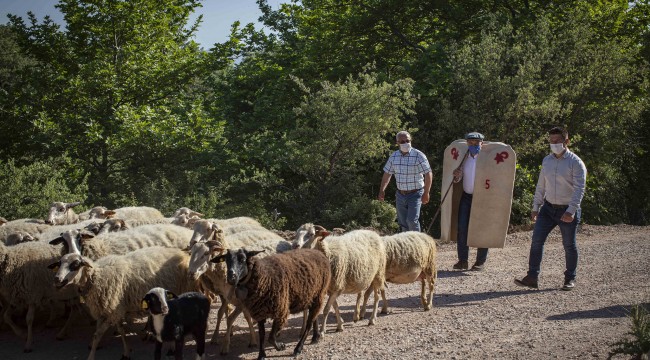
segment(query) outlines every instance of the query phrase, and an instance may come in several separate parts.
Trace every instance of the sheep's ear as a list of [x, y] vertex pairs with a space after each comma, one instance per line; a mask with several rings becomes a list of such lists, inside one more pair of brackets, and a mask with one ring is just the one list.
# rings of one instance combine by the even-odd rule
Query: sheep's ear
[[191, 248], [192, 247], [188, 245], [186, 248], [182, 249], [182, 251], [189, 252], [190, 252]]
[[211, 228], [215, 233], [215, 234], [219, 233], [223, 233], [223, 229], [217, 224], [213, 224]]
[[166, 296], [167, 300], [172, 300], [178, 298], [178, 296], [172, 292], [170, 291], [166, 291]]
[[49, 242], [50, 245], [58, 245], [64, 243], [65, 243], [65, 239], [61, 236], [54, 239]]
[[319, 231], [326, 231], [326, 229], [322, 226], [318, 225], [314, 225], [314, 229], [318, 232]]
[[210, 262], [215, 263], [221, 263], [225, 261], [225, 255], [220, 255], [211, 259]]
[[141, 306], [142, 310], [148, 310], [149, 307], [147, 301], [143, 299], [141, 302]]
[[93, 268], [92, 267], [87, 261], [82, 259], [81, 262], [81, 266], [85, 266], [89, 268]]
[[191, 217], [195, 216], [202, 217], [205, 215], [200, 213], [193, 211], [191, 212], [190, 212], [189, 216]]
[[103, 213], [103, 215], [105, 215], [107, 219], [111, 218], [116, 215], [116, 212], [112, 210], [105, 210]]
[[321, 240], [330, 235], [331, 233], [329, 231], [325, 230], [318, 230], [316, 234], [317, 237], [320, 237]]
[[211, 240], [207, 242], [206, 243], [206, 247], [207, 245], [211, 254], [212, 254], [226, 250], [226, 248], [218, 241]]
[[80, 234], [80, 238], [83, 240], [87, 240], [95, 237], [95, 234], [92, 232], [85, 229], [83, 229]]
[[48, 269], [50, 269], [56, 272], [59, 268], [61, 264], [59, 260], [58, 262], [53, 263], [49, 265], [48, 264]]

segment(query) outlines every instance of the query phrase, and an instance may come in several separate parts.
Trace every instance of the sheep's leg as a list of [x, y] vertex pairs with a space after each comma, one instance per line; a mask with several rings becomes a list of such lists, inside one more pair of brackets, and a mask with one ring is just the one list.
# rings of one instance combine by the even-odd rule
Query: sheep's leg
[[56, 337], [57, 340], [61, 340], [65, 338], [68, 334], [69, 328], [75, 316], [75, 311], [77, 311], [82, 312], [81, 308], [79, 304], [75, 304], [70, 307], [67, 319], [64, 325], [57, 334]]
[[278, 318], [274, 318], [271, 331], [269, 335], [269, 343], [272, 344], [277, 351], [281, 351], [285, 350], [286, 346], [283, 342], [277, 341], [277, 336], [279, 332], [282, 328], [286, 320], [282, 317]]
[[[365, 291], [363, 299], [363, 303], [361, 307], [360, 311], [361, 312], [356, 314], [356, 318], [355, 322], [357, 321], [365, 318], [367, 301], [370, 293], [371, 288], [369, 288]], [[358, 304], [360, 299], [361, 293], [358, 293], [357, 300], [357, 309], [354, 311], [358, 311], [359, 306]], [[374, 296], [377, 296], [376, 292]]]
[[301, 333], [307, 329], [308, 323], [307, 319], [308, 315], [308, 310], [304, 310], [303, 313], [303, 321], [300, 334]]
[[[326, 329], [327, 318], [329, 313], [330, 307], [335, 303], [337, 296], [338, 298], [338, 293], [332, 293], [329, 297], [327, 302], [323, 310], [323, 323], [321, 327], [321, 332], [324, 336]], [[335, 305], [335, 311], [338, 307], [338, 305]], [[337, 319], [338, 321], [338, 317], [337, 315]], [[338, 327], [337, 330], [338, 332]]]
[[369, 325], [374, 325], [377, 315], [379, 300], [378, 291], [380, 290], [374, 287], [372, 289], [374, 292], [374, 303], [373, 310], [369, 323]]
[[97, 319], [96, 331], [93, 335], [91, 346], [91, 350], [87, 360], [95, 360], [95, 356], [98, 344], [104, 334], [108, 329], [110, 327], [110, 323], [109, 323], [102, 318]]
[[244, 314], [244, 316], [249, 326], [249, 335], [250, 333], [249, 347], [253, 347], [258, 344], [256, 342], [257, 340], [255, 336], [254, 337], [255, 332], [253, 320], [247, 310], [242, 309]]
[[[56, 326], [57, 321], [57, 314], [56, 307], [54, 301], [50, 300], [48, 306], [49, 304], [49, 316], [48, 320], [45, 325], [47, 328], [51, 328]], [[69, 307], [67, 303], [65, 305], [65, 313], [66, 317], [68, 315], [67, 311], [69, 311]]]
[[[229, 352], [230, 340], [232, 333], [232, 327], [237, 317], [243, 311], [243, 307], [237, 306], [230, 315], [226, 317], [226, 321], [227, 325], [221, 350], [221, 354], [225, 355]], [[244, 311], [244, 315], [249, 324], [249, 330], [251, 334], [251, 341], [249, 344], [250, 347], [256, 340], [254, 339], [255, 335], [255, 331], [252, 325], [252, 321], [248, 312]]]
[[204, 358], [205, 350], [205, 334], [207, 330], [207, 317], [206, 321], [199, 326], [194, 329], [193, 335], [195, 339], [196, 345], [197, 360]]
[[162, 347], [163, 343], [159, 341], [156, 340], [155, 350], [154, 355], [154, 359], [157, 360], [161, 360], [162, 354], [161, 356], [162, 351]]
[[431, 309], [433, 305], [433, 298], [435, 291], [435, 282], [436, 278], [435, 275], [433, 275], [428, 277], [428, 281], [429, 293], [428, 301], [424, 308], [425, 312]]
[[175, 360], [183, 360], [183, 353], [184, 339], [180, 339], [175, 341], [175, 350], [174, 352], [175, 356]]
[[335, 300], [333, 305], [335, 312], [337, 323], [337, 327], [336, 331], [338, 332], [342, 332], [343, 330], [343, 321], [340, 312], [338, 304], [339, 303]]
[[265, 319], [263, 319], [258, 322], [259, 340], [259, 347], [258, 360], [266, 359], [265, 346], [265, 341], [264, 343], [265, 335]]
[[36, 308], [35, 304], [29, 304], [27, 313], [26, 317], [27, 331], [27, 340], [24, 349], [24, 353], [28, 353], [32, 352], [33, 340], [33, 324], [35, 312], [35, 308]]
[[220, 324], [224, 315], [224, 313], [227, 313], [228, 307], [228, 301], [221, 295], [219, 295], [219, 296], [221, 300], [221, 305], [219, 308], [217, 315], [217, 321], [216, 326], [210, 341], [213, 345], [218, 343], [218, 335], [220, 327]]
[[382, 307], [381, 314], [387, 314], [389, 313], [387, 300], [386, 297], [385, 289], [382, 289], [381, 291]]
[[[361, 304], [360, 304], [363, 297], [361, 292], [360, 292], [358, 293], [357, 294], [357, 298], [355, 306], [355, 310], [353, 316], [353, 322], [357, 323], [356, 322], [360, 319], [360, 316], [362, 319], [361, 313], [360, 315], [361, 309]], [[365, 312], [365, 305], [364, 307], [364, 314]]]
[[[312, 303], [307, 316], [308, 318], [307, 322], [313, 324], [314, 330], [314, 338], [312, 339], [312, 343], [318, 342], [319, 338], [317, 328], [317, 323], [316, 319], [321, 305], [320, 301], [317, 300]], [[300, 339], [297, 345], [294, 350], [293, 355], [296, 356], [301, 353], [307, 336], [308, 330], [306, 327], [300, 334]]]
[[24, 331], [16, 325], [12, 319], [13, 308], [11, 305], [7, 304], [6, 308], [3, 315], [4, 322], [11, 327], [12, 330], [18, 337], [23, 338], [25, 337]]
[[117, 329], [120, 333], [123, 345], [123, 355], [121, 359], [129, 359], [130, 349], [127, 341], [126, 334], [124, 327], [121, 322], [117, 324]]

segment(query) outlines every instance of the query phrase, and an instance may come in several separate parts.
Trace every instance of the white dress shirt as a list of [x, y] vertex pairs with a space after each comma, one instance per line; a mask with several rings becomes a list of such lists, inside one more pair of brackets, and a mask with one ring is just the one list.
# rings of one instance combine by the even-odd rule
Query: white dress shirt
[[473, 194], [474, 188], [475, 176], [476, 162], [476, 158], [468, 155], [463, 165], [463, 188], [464, 192], [469, 194]]
[[538, 212], [545, 199], [551, 204], [560, 205], [568, 205], [567, 212], [573, 215], [580, 208], [580, 204], [585, 192], [587, 170], [582, 160], [575, 154], [567, 149], [561, 157], [557, 159], [554, 154], [550, 154], [543, 159], [542, 167], [536, 189], [533, 202], [533, 211]]

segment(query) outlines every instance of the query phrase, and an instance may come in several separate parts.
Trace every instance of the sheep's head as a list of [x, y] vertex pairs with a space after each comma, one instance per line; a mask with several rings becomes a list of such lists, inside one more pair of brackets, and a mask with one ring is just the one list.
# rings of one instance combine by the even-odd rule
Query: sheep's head
[[174, 220], [172, 220], [172, 224], [192, 229], [197, 221], [201, 218], [195, 215], [193, 216], [182, 214], [181, 215], [175, 216]]
[[45, 222], [51, 225], [57, 225], [64, 224], [67, 216], [68, 210], [82, 203], [80, 202], [67, 203], [59, 202], [53, 202], [49, 207], [48, 217]]
[[249, 263], [251, 258], [264, 251], [250, 251], [242, 249], [235, 250], [228, 250], [223, 254], [217, 256], [210, 260], [212, 263], [219, 263], [226, 262], [227, 272], [226, 279], [228, 283], [233, 286], [237, 286], [241, 280], [247, 277], [249, 270]]
[[108, 210], [108, 209], [102, 206], [98, 206], [93, 208], [92, 208], [89, 213], [89, 219], [109, 219], [114, 217], [116, 213], [112, 210]]
[[90, 239], [94, 238], [95, 234], [91, 232], [84, 229], [79, 230], [69, 230], [64, 232], [60, 234], [60, 236], [50, 241], [49, 244], [56, 245], [63, 244], [65, 253], [72, 253], [81, 254], [81, 251], [84, 245], [84, 242]]
[[194, 232], [190, 241], [189, 247], [192, 247], [196, 243], [200, 241], [215, 240], [223, 240], [224, 235], [222, 228], [218, 225], [209, 221], [205, 220], [197, 220], [194, 224], [193, 228]]
[[5, 225], [8, 221], [3, 217], [0, 217], [0, 226], [1, 226]]
[[223, 253], [225, 249], [221, 242], [212, 240], [205, 242], [197, 242], [190, 248], [189, 275], [190, 279], [198, 280], [201, 275], [207, 271], [210, 264], [210, 259]]
[[17, 231], [19, 232], [15, 232], [8, 235], [5, 241], [7, 246], [8, 245], [15, 245], [26, 242], [34, 241], [38, 240], [32, 236], [32, 235], [22, 231]]
[[315, 225], [311, 223], [306, 223], [297, 229], [295, 237], [292, 243], [292, 247], [295, 249], [300, 248], [312, 248], [311, 244], [312, 244], [316, 235], [317, 231], [323, 231], [326, 229], [319, 225]]
[[178, 297], [172, 292], [164, 289], [160, 287], [156, 287], [151, 289], [144, 297], [141, 302], [141, 306], [142, 310], [147, 311], [153, 315], [167, 315], [169, 311], [169, 307], [167, 301], [172, 300]]
[[101, 227], [98, 233], [99, 234], [122, 231], [130, 229], [130, 228], [123, 219], [118, 219], [112, 218], [114, 219], [109, 219], [104, 222]]
[[79, 254], [73, 253], [64, 255], [58, 262], [49, 265], [48, 268], [56, 272], [55, 279], [55, 288], [60, 289], [69, 284], [81, 285], [82, 271], [84, 267], [92, 268], [92, 267], [88, 260]]
[[84, 227], [84, 229], [96, 235], [99, 233], [103, 225], [103, 223], [93, 222]]
[[189, 218], [196, 217], [200, 218], [204, 216], [204, 215], [198, 212], [192, 210], [186, 207], [182, 207], [178, 209], [177, 209], [173, 216], [171, 216], [176, 218], [182, 215], [186, 215]]

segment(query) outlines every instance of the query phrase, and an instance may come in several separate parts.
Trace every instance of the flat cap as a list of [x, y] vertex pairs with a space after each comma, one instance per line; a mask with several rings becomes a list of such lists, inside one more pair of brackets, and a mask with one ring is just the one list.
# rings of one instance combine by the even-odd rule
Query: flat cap
[[475, 139], [483, 141], [484, 139], [484, 135], [480, 133], [476, 132], [470, 132], [465, 135], [465, 139], [467, 140], [471, 140]]

